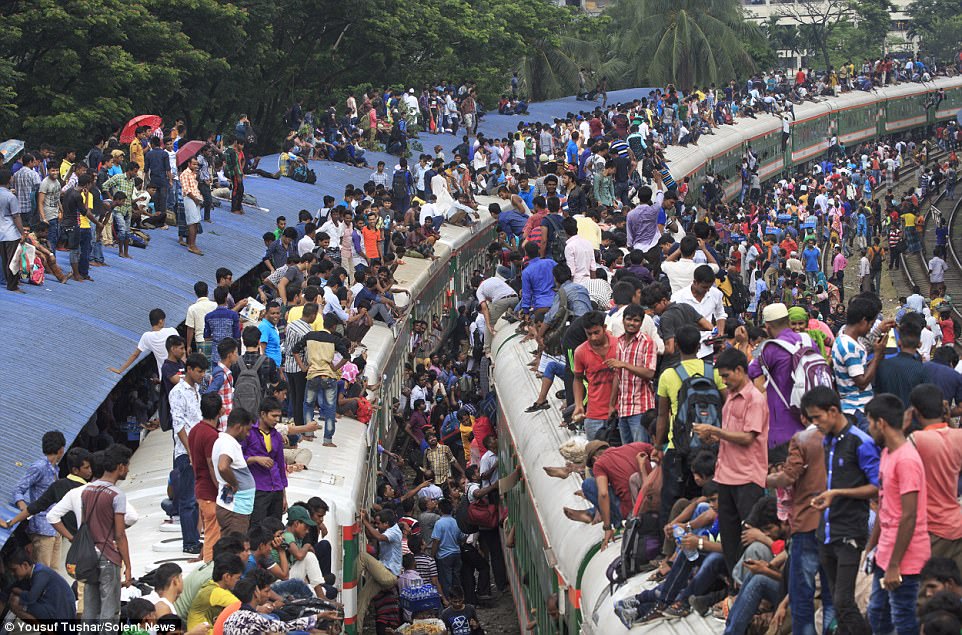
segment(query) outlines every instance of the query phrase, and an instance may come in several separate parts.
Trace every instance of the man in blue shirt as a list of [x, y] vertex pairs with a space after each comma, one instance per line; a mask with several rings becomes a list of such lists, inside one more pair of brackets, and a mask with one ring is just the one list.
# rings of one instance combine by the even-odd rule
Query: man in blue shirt
[[[14, 489], [12, 499], [20, 510], [26, 510], [29, 503], [39, 498], [59, 477], [57, 466], [64, 454], [66, 445], [65, 436], [59, 431], [54, 430], [44, 433], [41, 444], [44, 457], [31, 464]], [[46, 519], [46, 510], [30, 518], [27, 533], [32, 543], [34, 556], [40, 563], [52, 568], [59, 567], [61, 538]]]
[[267, 306], [265, 314], [262, 320], [258, 323], [258, 328], [261, 332], [260, 343], [262, 347], [262, 354], [267, 355], [279, 368], [282, 364], [282, 358], [279, 333], [276, 325], [279, 322], [281, 313], [279, 304], [275, 301], [271, 301]]
[[228, 308], [229, 289], [224, 286], [217, 286], [213, 294], [214, 300], [217, 304], [216, 308], [204, 317], [204, 340], [211, 343], [211, 359], [212, 367], [216, 365], [220, 360], [218, 349], [219, 342], [228, 337], [240, 340], [241, 334], [239, 313]]
[[814, 241], [810, 239], [806, 243], [806, 248], [801, 252], [808, 284], [813, 287], [816, 283], [817, 275], [821, 268], [820, 258], [821, 254], [820, 249], [814, 246]]
[[578, 140], [580, 135], [578, 131], [573, 131], [566, 147], [566, 162], [570, 165], [577, 165], [579, 156]]
[[518, 195], [525, 203], [530, 211], [534, 206], [533, 202], [535, 194], [535, 187], [529, 184], [529, 180], [527, 175], [523, 174], [519, 176]]
[[452, 590], [461, 578], [461, 554], [460, 545], [465, 536], [461, 532], [456, 520], [452, 516], [453, 509], [451, 501], [443, 498], [439, 503], [439, 512], [441, 516], [435, 524], [432, 534], [433, 543], [431, 553], [437, 562], [439, 580], [444, 596], [449, 597]]
[[76, 616], [76, 608], [74, 594], [65, 579], [55, 571], [40, 563], [33, 563], [24, 549], [18, 549], [7, 559], [7, 567], [18, 581], [18, 586], [26, 587], [26, 590], [15, 589], [9, 596], [9, 607], [16, 616], [22, 620], [32, 623], [36, 620], [50, 621], [73, 620]]
[[937, 385], [942, 392], [944, 400], [948, 403], [952, 417], [962, 416], [962, 375], [954, 369], [959, 361], [959, 357], [952, 345], [946, 345], [934, 350], [932, 354], [932, 360], [923, 364], [928, 382]]
[[539, 257], [539, 247], [537, 243], [530, 242], [525, 245], [524, 251], [529, 261], [522, 272], [522, 283], [521, 306], [523, 311], [546, 312], [551, 306], [555, 296], [553, 270], [557, 263], [552, 259]]
[[496, 203], [489, 204], [489, 213], [497, 220], [500, 231], [504, 231], [510, 239], [521, 236], [528, 217], [512, 208], [502, 211], [500, 205]]

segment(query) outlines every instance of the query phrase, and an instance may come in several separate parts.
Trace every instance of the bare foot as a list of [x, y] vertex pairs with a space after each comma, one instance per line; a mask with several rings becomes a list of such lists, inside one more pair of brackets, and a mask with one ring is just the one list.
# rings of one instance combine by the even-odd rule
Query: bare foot
[[569, 519], [587, 524], [593, 523], [593, 515], [584, 510], [575, 510], [564, 506], [563, 510], [565, 514]]
[[571, 473], [567, 468], [548, 466], [543, 468], [546, 474], [552, 477], [557, 478], [566, 478]]

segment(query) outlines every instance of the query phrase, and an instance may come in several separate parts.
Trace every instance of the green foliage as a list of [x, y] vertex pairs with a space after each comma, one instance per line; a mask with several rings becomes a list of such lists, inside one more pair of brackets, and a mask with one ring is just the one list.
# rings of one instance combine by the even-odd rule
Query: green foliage
[[760, 29], [744, 20], [738, 0], [621, 0], [608, 9], [621, 57], [635, 61], [627, 79], [637, 85], [675, 83], [682, 89], [713, 82], [721, 83], [750, 72], [756, 67], [745, 42], [760, 36]]
[[920, 40], [920, 51], [927, 55], [931, 55], [943, 63], [952, 61], [955, 55], [962, 46], [962, 0], [914, 0], [908, 7], [907, 11], [912, 19], [908, 35]]

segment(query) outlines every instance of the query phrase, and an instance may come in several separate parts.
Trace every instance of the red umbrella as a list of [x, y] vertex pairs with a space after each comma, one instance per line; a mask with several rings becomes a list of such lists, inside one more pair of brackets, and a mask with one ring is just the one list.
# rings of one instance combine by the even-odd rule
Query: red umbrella
[[135, 137], [135, 131], [137, 127], [144, 126], [149, 127], [152, 131], [160, 127], [162, 120], [160, 116], [146, 114], [148, 115], [140, 115], [133, 118], [126, 124], [121, 133], [120, 138], [120, 143], [130, 143]]
[[187, 162], [197, 154], [204, 146], [205, 142], [200, 140], [192, 140], [181, 145], [176, 152], [176, 161], [178, 166], [180, 166]]

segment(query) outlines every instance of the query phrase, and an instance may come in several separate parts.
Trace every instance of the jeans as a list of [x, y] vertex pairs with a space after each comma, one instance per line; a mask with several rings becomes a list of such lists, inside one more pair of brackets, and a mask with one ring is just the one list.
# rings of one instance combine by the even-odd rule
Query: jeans
[[89, 264], [91, 259], [92, 237], [92, 230], [89, 228], [79, 228], [79, 235], [78, 271], [83, 278], [89, 276]]
[[121, 571], [120, 566], [113, 563], [105, 558], [99, 561], [99, 582], [92, 584], [84, 583], [84, 598], [83, 619], [88, 620], [114, 621], [119, 615], [121, 603]]
[[205, 182], [199, 182], [198, 187], [203, 200], [203, 220], [209, 222], [211, 219], [211, 212], [213, 205], [213, 200], [210, 185]]
[[[725, 569], [724, 559], [721, 553], [714, 552], [700, 555], [698, 559], [691, 561], [686, 557], [682, 556], [676, 558], [663, 582], [653, 589], [643, 591], [634, 597], [640, 603], [639, 616], [657, 605], [667, 606], [677, 601], [682, 603], [690, 597], [707, 593], [717, 582], [724, 573]], [[693, 577], [691, 572], [696, 566], [700, 567]]]
[[99, 263], [103, 263], [105, 260], [103, 252], [103, 245], [99, 233], [94, 241], [92, 239], [90, 260]]
[[271, 584], [271, 590], [283, 597], [290, 597], [294, 599], [312, 599], [316, 596], [307, 583], [300, 579], [279, 580]]
[[60, 237], [60, 223], [58, 218], [54, 218], [46, 222], [49, 224], [48, 237], [47, 241], [51, 251], [56, 258], [57, 245]]
[[768, 600], [772, 605], [777, 606], [781, 599], [780, 582], [761, 574], [753, 574], [748, 577], [738, 594], [731, 608], [723, 635], [741, 635], [746, 632], [762, 600]]
[[638, 414], [619, 418], [619, 428], [622, 444], [626, 444], [632, 442], [641, 442], [650, 443], [650, 437], [647, 430], [641, 424], [643, 414]]
[[835, 609], [839, 632], [862, 632], [868, 627], [855, 601], [855, 586], [862, 549], [854, 540], [848, 540], [819, 545], [819, 556], [823, 567], [827, 575], [832, 594], [832, 599]]
[[899, 635], [915, 634], [919, 632], [919, 624], [916, 612], [916, 605], [920, 584], [920, 575], [902, 575], [902, 582], [896, 589], [889, 591], [881, 588], [881, 582], [885, 574], [884, 570], [876, 565], [873, 575], [872, 589], [868, 607], [868, 617], [873, 633], [890, 633], [894, 630]]
[[822, 577], [823, 632], [827, 632], [834, 615], [834, 610], [825, 572], [819, 563], [818, 546], [814, 531], [793, 533], [789, 547], [789, 560], [791, 571], [787, 582], [792, 621], [792, 632], [798, 635], [815, 635], [816, 631], [814, 622], [815, 610], [814, 602], [816, 573]]
[[167, 203], [168, 199], [168, 192], [170, 188], [168, 182], [161, 183], [153, 183], [157, 188], [156, 192], [153, 198], [154, 208], [156, 214], [165, 213], [168, 207]]
[[331, 442], [335, 433], [335, 421], [337, 397], [337, 380], [330, 378], [323, 378], [317, 377], [307, 381], [304, 405], [305, 422], [313, 421], [313, 408], [316, 402], [319, 408], [320, 416], [324, 421], [324, 442]]
[[451, 591], [460, 580], [461, 566], [461, 554], [457, 553], [452, 555], [437, 558], [437, 565], [439, 582], [446, 597], [450, 597]]
[[584, 418], [584, 427], [585, 435], [589, 441], [596, 440], [603, 431], [607, 421], [603, 419], [598, 419]]
[[130, 218], [123, 213], [115, 210], [112, 214], [113, 221], [116, 225], [115, 240], [119, 243], [129, 240], [130, 230]]
[[[592, 507], [591, 513], [594, 514], [599, 508], [599, 492], [596, 479], [593, 477], [587, 477], [583, 480], [582, 491], [586, 500], [591, 503]], [[620, 509], [620, 500], [613, 486], [610, 483], [608, 488], [609, 500], [609, 506], [610, 522], [613, 527], [621, 526], [622, 520]]]
[[199, 513], [195, 495], [195, 479], [193, 470], [188, 456], [184, 454], [174, 458], [174, 469], [177, 473], [174, 483], [183, 543], [184, 548], [197, 546], [201, 543], [198, 528]]

